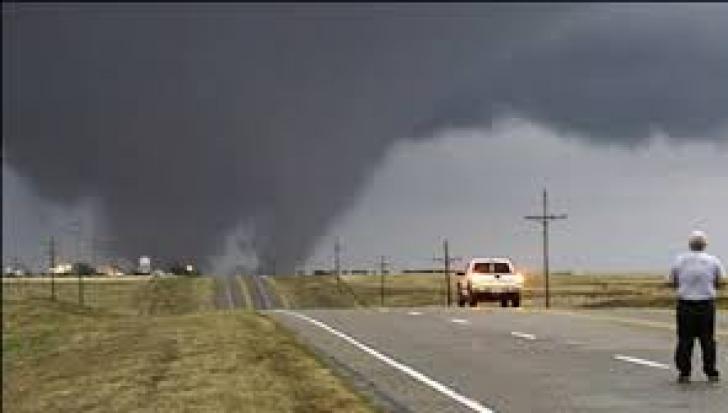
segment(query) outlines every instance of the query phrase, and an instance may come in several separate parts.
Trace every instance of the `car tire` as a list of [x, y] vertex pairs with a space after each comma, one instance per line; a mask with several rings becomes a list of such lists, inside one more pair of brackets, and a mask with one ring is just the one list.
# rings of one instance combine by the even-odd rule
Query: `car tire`
[[520, 294], [515, 294], [517, 295], [514, 295], [511, 301], [512, 307], [520, 307], [520, 304], [521, 298]]
[[457, 287], [457, 293], [458, 305], [459, 307], [463, 307], [466, 305], [467, 301], [467, 297], [462, 294], [464, 290], [462, 289], [460, 284], [458, 282]]
[[470, 305], [470, 307], [477, 307], [478, 303], [478, 302], [477, 298], [471, 298], [469, 303]]
[[502, 307], [508, 307], [508, 299], [505, 298], [500, 300], [501, 306]]

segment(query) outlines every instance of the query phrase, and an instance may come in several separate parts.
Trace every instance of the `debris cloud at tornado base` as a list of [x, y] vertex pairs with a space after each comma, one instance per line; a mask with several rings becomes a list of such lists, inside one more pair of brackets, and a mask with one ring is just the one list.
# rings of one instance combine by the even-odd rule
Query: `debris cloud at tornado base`
[[145, 254], [165, 260], [184, 258], [221, 270], [234, 268], [237, 249], [259, 272], [286, 273], [306, 258], [332, 221], [346, 210], [393, 144], [400, 139], [429, 139], [440, 129], [487, 125], [502, 116], [521, 116], [576, 135], [592, 143], [626, 147], [646, 144], [656, 131], [677, 142], [703, 140], [725, 143], [728, 100], [728, 51], [720, 41], [728, 37], [725, 5], [527, 5], [523, 4], [401, 5], [133, 5], [3, 5], [3, 122], [4, 164], [31, 183], [38, 196], [63, 206], [91, 196], [95, 200], [120, 253], [129, 258]]

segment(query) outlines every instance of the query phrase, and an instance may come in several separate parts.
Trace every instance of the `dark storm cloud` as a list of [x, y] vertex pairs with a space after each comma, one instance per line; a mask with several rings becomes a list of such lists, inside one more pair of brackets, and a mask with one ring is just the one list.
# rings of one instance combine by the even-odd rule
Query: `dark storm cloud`
[[434, 117], [419, 127], [424, 131], [447, 126], [468, 126], [491, 121], [498, 116], [514, 114], [542, 122], [565, 132], [576, 132], [596, 143], [634, 145], [647, 142], [652, 132], [660, 131], [675, 139], [726, 140], [725, 131], [728, 124], [728, 51], [722, 39], [728, 38], [728, 9], [723, 5], [630, 5], [614, 6], [600, 5], [578, 11], [543, 32], [541, 37], [491, 66], [490, 79], [473, 80], [469, 89], [462, 90], [454, 99], [441, 105]]
[[[203, 259], [221, 250], [224, 236], [242, 222], [253, 222], [255, 238], [252, 242], [266, 270], [289, 270], [309, 253], [315, 239], [350, 202], [395, 139], [429, 136], [434, 128], [489, 120], [504, 109], [598, 138], [642, 138], [652, 125], [681, 136], [706, 136], [725, 123], [727, 55], [714, 35], [725, 33], [724, 26], [707, 30], [701, 18], [685, 23], [682, 12], [629, 14], [631, 31], [612, 21], [598, 25], [600, 15], [565, 6], [503, 5], [277, 5], [167, 6], [6, 6], [3, 15], [3, 136], [8, 164], [32, 181], [42, 196], [66, 204], [88, 194], [97, 198], [125, 256], [151, 254], [156, 257]], [[714, 11], [685, 7], [685, 12], [717, 23]], [[640, 28], [639, 24], [652, 20], [665, 23]]]

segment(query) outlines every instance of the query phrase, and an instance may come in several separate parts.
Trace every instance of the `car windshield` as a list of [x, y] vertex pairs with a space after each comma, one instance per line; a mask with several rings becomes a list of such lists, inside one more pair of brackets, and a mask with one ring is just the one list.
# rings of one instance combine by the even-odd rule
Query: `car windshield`
[[511, 273], [511, 266], [507, 263], [501, 263], [498, 262], [494, 263], [474, 263], [472, 271], [475, 273], [487, 274], [500, 273]]

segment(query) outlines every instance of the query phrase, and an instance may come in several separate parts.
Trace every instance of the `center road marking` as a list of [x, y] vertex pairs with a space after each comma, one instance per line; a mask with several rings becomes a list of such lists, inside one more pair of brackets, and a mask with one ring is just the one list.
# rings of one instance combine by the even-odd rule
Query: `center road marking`
[[457, 318], [449, 320], [454, 323], [466, 324], [470, 324], [470, 321], [465, 319], [460, 319]]
[[412, 315], [420, 315], [423, 313], [415, 311], [411, 311], [407, 314]]
[[658, 368], [670, 370], [670, 366], [665, 364], [652, 361], [643, 359], [626, 356], [618, 354], [614, 356], [615, 359], [632, 363], [637, 364]]
[[389, 357], [347, 335], [333, 328], [322, 322], [302, 314], [296, 312], [285, 310], [277, 310], [275, 311], [293, 316], [309, 322], [319, 327], [344, 340], [368, 354], [393, 367], [413, 378], [423, 383], [478, 413], [495, 413], [495, 411], [482, 405], [476, 401], [466, 397], [443, 384], [417, 371], [412, 368]]
[[532, 334], [525, 333], [519, 332], [511, 332], [511, 335], [521, 338], [531, 340], [535, 340], [536, 338], [536, 336]]

